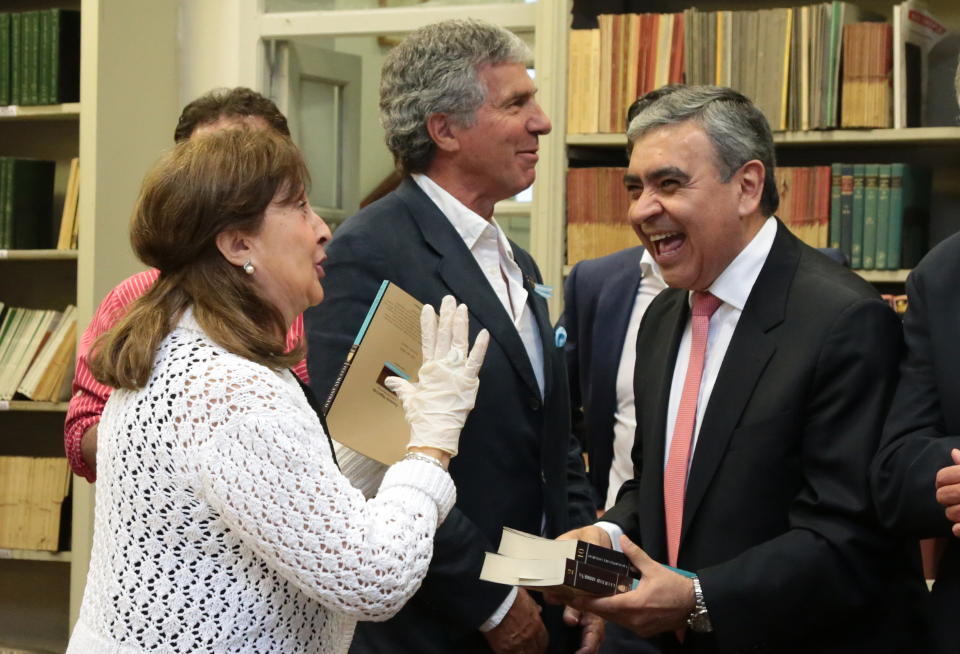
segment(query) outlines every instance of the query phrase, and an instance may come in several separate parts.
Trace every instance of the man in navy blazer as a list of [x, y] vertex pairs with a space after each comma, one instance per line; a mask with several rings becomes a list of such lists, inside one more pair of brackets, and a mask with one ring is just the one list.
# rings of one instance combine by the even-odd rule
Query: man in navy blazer
[[600, 620], [581, 619], [583, 630], [564, 627], [558, 607], [541, 608], [526, 591], [478, 580], [485, 551], [496, 551], [503, 526], [553, 536], [593, 520], [595, 509], [577, 441], [570, 430], [569, 394], [562, 350], [556, 346], [540, 274], [531, 256], [506, 238], [492, 217], [494, 204], [528, 187], [534, 181], [539, 136], [548, 132], [552, 125], [535, 100], [535, 87], [524, 66], [530, 52], [519, 38], [505, 30], [473, 19], [430, 24], [412, 33], [388, 55], [382, 70], [380, 107], [388, 146], [406, 175], [398, 188], [350, 218], [337, 231], [327, 251], [325, 302], [305, 315], [311, 383], [318, 396], [325, 398], [382, 280], [389, 279], [424, 303], [436, 305], [448, 293], [469, 306], [471, 340], [482, 327], [492, 336], [481, 372], [477, 403], [462, 431], [459, 454], [450, 465], [458, 496], [456, 506], [436, 533], [434, 555], [422, 587], [396, 617], [383, 623], [359, 623], [351, 651], [356, 654], [560, 652], [595, 651], [602, 631]]

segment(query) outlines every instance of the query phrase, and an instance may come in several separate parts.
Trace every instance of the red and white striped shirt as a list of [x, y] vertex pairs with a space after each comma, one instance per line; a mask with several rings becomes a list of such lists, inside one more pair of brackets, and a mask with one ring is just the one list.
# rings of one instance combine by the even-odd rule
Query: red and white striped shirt
[[[95, 482], [95, 474], [82, 460], [80, 445], [82, 436], [90, 427], [99, 422], [102, 411], [112, 389], [93, 378], [88, 366], [88, 355], [91, 347], [99, 337], [113, 327], [124, 314], [128, 305], [147, 291], [159, 276], [159, 270], [152, 269], [129, 277], [109, 292], [99, 306], [78, 344], [76, 370], [72, 386], [72, 394], [65, 421], [64, 439], [66, 455], [73, 471], [91, 482]], [[303, 336], [303, 318], [300, 314], [291, 326], [287, 336], [287, 347], [291, 348], [300, 342]], [[309, 382], [306, 360], [301, 360], [291, 369], [305, 383]]]

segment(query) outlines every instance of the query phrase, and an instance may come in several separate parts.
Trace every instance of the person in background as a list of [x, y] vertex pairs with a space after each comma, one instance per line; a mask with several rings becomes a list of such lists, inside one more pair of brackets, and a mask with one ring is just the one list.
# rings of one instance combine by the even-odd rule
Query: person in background
[[407, 456], [389, 468], [376, 498], [368, 501], [339, 471], [325, 432], [289, 366], [302, 358], [302, 346], [286, 352], [288, 327], [307, 307], [322, 302], [325, 250], [331, 232], [306, 199], [307, 170], [299, 151], [287, 137], [262, 129], [229, 129], [192, 137], [164, 156], [145, 179], [130, 232], [134, 250], [144, 263], [160, 270], [158, 280], [130, 306], [125, 316], [94, 345], [91, 369], [97, 380], [115, 389], [106, 403], [99, 429], [99, 472], [91, 562], [80, 613], [67, 652], [346, 652], [357, 620], [387, 620], [413, 595], [425, 575], [433, 549], [433, 533], [453, 506], [456, 492], [446, 466], [457, 453], [460, 429], [474, 403], [487, 337], [482, 331], [468, 353], [467, 307], [444, 297], [438, 318], [429, 305], [422, 313], [423, 364], [415, 384], [389, 377], [386, 385], [401, 397], [411, 430]]
[[[932, 249], [909, 275], [906, 285], [908, 307], [903, 322], [906, 352], [900, 364], [900, 379], [884, 429], [882, 445], [873, 463], [871, 479], [877, 511], [883, 524], [901, 534], [914, 538], [941, 538], [936, 544], [942, 546], [931, 597], [931, 619], [934, 644], [932, 651], [944, 654], [957, 652], [956, 615], [960, 602], [960, 508], [960, 386], [956, 366], [960, 353], [957, 336], [960, 325], [960, 309], [956, 285], [960, 277], [960, 234], [954, 234]], [[958, 65], [955, 89], [960, 104], [960, 69]]]
[[526, 69], [530, 49], [510, 31], [476, 20], [451, 20], [419, 28], [391, 51], [384, 62], [380, 86], [380, 109], [388, 146], [405, 175], [398, 188], [343, 222], [329, 248], [326, 305], [305, 315], [311, 384], [317, 397], [326, 397], [382, 280], [388, 279], [424, 303], [434, 303], [447, 293], [470, 305], [471, 333], [486, 327], [492, 334], [475, 409], [464, 428], [461, 446], [468, 463], [454, 462], [450, 469], [458, 490], [457, 505], [437, 532], [435, 553], [422, 588], [395, 618], [381, 623], [361, 623], [351, 650], [355, 653], [415, 652], [419, 654], [595, 651], [603, 628], [594, 618], [576, 616], [583, 629], [565, 628], [559, 607], [543, 608], [526, 591], [479, 581], [485, 551], [496, 551], [503, 526], [554, 536], [593, 520], [595, 509], [577, 441], [571, 434], [569, 400], [562, 350], [556, 346], [540, 274], [530, 255], [508, 240], [493, 218], [494, 204], [529, 187], [534, 182], [540, 136], [549, 132], [552, 124], [535, 100], [536, 88]]
[[[73, 472], [93, 483], [96, 479], [97, 429], [104, 406], [111, 392], [110, 388], [98, 382], [90, 372], [88, 359], [90, 347], [98, 337], [107, 332], [124, 314], [128, 305], [147, 290], [157, 279], [159, 271], [152, 269], [128, 277], [108, 293], [97, 309], [79, 341], [72, 393], [65, 420], [64, 441], [67, 457]], [[271, 129], [285, 136], [290, 135], [286, 119], [273, 102], [256, 92], [244, 87], [214, 90], [194, 100], [184, 107], [174, 132], [175, 143], [180, 143], [195, 135], [226, 127], [244, 126], [254, 128]], [[302, 317], [298, 317], [291, 326], [286, 345], [288, 350], [294, 348], [302, 339], [303, 330]], [[302, 360], [294, 365], [293, 370], [304, 382], [308, 381], [306, 362]]]
[[[604, 256], [576, 263], [564, 282], [564, 312], [559, 322], [566, 334], [565, 351], [571, 390], [572, 424], [589, 461], [588, 475], [596, 493], [598, 507], [605, 509], [613, 505], [621, 485], [633, 477], [633, 465], [630, 457], [636, 424], [634, 412], [633, 386], [636, 334], [646, 308], [666, 285], [653, 263], [653, 256], [640, 245]], [[627, 112], [628, 126], [642, 104], [640, 98], [632, 103]], [[606, 648], [611, 646], [608, 632]]]
[[869, 283], [798, 240], [774, 215], [777, 208], [773, 141], [766, 119], [744, 95], [722, 87], [672, 85], [647, 94], [627, 133], [633, 148], [625, 183], [631, 198], [629, 217], [668, 286], [649, 306], [639, 329], [634, 384], [637, 426], [633, 455], [635, 474], [599, 523], [562, 536], [621, 547], [643, 574], [636, 589], [610, 598], [572, 600], [574, 608], [590, 611], [657, 642], [666, 652], [925, 652], [920, 612], [926, 591], [914, 561], [916, 547], [883, 531], [873, 510], [867, 474], [896, 382], [901, 339], [899, 321]]

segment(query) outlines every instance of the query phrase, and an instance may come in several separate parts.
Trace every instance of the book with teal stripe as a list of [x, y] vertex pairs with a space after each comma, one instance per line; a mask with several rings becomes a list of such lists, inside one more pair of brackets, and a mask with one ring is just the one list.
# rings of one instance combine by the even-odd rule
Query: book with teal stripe
[[864, 193], [865, 165], [856, 163], [853, 168], [852, 223], [851, 258], [851, 268], [856, 269], [862, 268], [863, 262], [864, 203]]
[[875, 269], [875, 260], [877, 241], [878, 179], [879, 164], [865, 164], [864, 169], [864, 196], [863, 239], [861, 263], [863, 269], [870, 270]]
[[890, 196], [891, 164], [881, 164], [878, 169], [877, 214], [877, 236], [875, 266], [878, 270], [888, 270], [889, 246]]

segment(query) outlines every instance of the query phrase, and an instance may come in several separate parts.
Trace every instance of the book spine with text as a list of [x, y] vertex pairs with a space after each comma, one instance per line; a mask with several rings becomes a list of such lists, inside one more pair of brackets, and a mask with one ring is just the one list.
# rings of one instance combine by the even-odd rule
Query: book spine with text
[[632, 586], [632, 580], [628, 575], [624, 575], [600, 566], [594, 565], [573, 559], [566, 559], [564, 581], [563, 586], [575, 592], [601, 596], [617, 594], [629, 590]]

